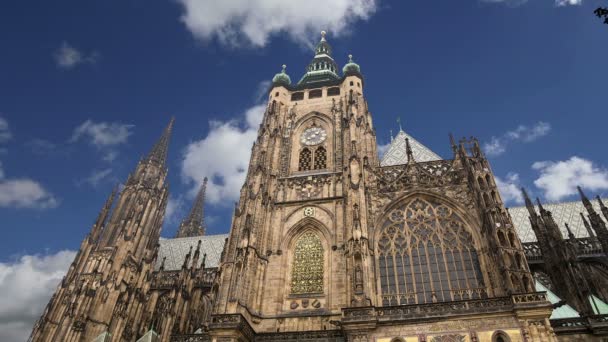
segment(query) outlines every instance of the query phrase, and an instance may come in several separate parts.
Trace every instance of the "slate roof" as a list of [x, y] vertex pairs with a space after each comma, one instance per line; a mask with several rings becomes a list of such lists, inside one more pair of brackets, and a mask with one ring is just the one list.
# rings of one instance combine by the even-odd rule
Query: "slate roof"
[[155, 269], [158, 270], [164, 257], [166, 257], [165, 264], [165, 270], [179, 270], [182, 266], [186, 256], [192, 246], [193, 255], [199, 240], [201, 241], [201, 255], [199, 258], [197, 267], [202, 263], [202, 259], [203, 254], [207, 254], [206, 263], [206, 268], [211, 268], [218, 267], [225, 240], [230, 235], [226, 234], [220, 234], [216, 235], [212, 235], [192, 237], [165, 239], [161, 237], [160, 242], [159, 253]]
[[[589, 236], [579, 213], [583, 213], [587, 217], [587, 212], [580, 200], [574, 202], [567, 202], [548, 204], [542, 204], [545, 209], [551, 212], [554, 219], [562, 231], [562, 237], [567, 238], [568, 234], [565, 226], [567, 222], [576, 238], [589, 237]], [[529, 214], [525, 206], [509, 208], [509, 213], [511, 214], [514, 226], [522, 242], [535, 242], [536, 238], [529, 222]], [[595, 210], [601, 215], [601, 209], [595, 199], [591, 201]], [[607, 201], [608, 199], [602, 199], [602, 201]]]
[[405, 139], [408, 137], [415, 161], [420, 162], [424, 162], [438, 160], [442, 160], [442, 158], [408, 134], [402, 130], [400, 130], [396, 137], [393, 138], [387, 150], [382, 157], [380, 164], [382, 166], [388, 166], [406, 164], [407, 162], [406, 144]]

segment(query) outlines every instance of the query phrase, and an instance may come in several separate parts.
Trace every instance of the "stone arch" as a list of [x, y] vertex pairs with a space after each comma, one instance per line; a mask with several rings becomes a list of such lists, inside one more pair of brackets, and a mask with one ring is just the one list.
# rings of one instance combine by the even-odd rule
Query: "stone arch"
[[[325, 167], [317, 169], [331, 169], [333, 166], [333, 156], [335, 148], [335, 143], [333, 138], [334, 134], [334, 123], [328, 115], [320, 112], [313, 111], [304, 115], [293, 123], [292, 130], [291, 159], [289, 163], [290, 170], [298, 172], [316, 170], [315, 163], [315, 157], [321, 155], [325, 156], [323, 163], [319, 164]], [[313, 126], [322, 128], [327, 134], [325, 141], [317, 145], [308, 146], [301, 143], [300, 138], [304, 131]], [[300, 167], [301, 154], [306, 150], [310, 151], [310, 168], [304, 168]], [[318, 149], [324, 150], [321, 152], [317, 153]]]
[[[379, 276], [377, 281], [380, 295], [378, 302], [387, 305], [419, 304], [440, 301], [450, 301], [486, 297], [488, 293], [485, 265], [481, 251], [481, 244], [479, 232], [475, 231], [457, 206], [451, 204], [440, 196], [427, 196], [418, 194], [407, 196], [387, 206], [378, 222], [373, 245], [377, 255], [376, 264]], [[458, 277], [454, 274], [461, 274], [465, 277]]]
[[[281, 244], [281, 248], [289, 252], [283, 253], [282, 268], [285, 272], [283, 291], [284, 296], [292, 296], [326, 295], [329, 293], [331, 268], [330, 256], [331, 248], [329, 243], [331, 236], [328, 229], [322, 223], [311, 217], [301, 220], [289, 229], [286, 233]], [[321, 273], [322, 281], [322, 291], [314, 293], [303, 293], [307, 291], [293, 291], [294, 270], [300, 266], [296, 253], [300, 252], [298, 244], [304, 239], [315, 240], [315, 236], [319, 245], [313, 253], [322, 253], [322, 261], [316, 254], [312, 256], [318, 262], [312, 265], [322, 267]], [[319, 276], [318, 269], [313, 270], [313, 275]]]
[[382, 214], [378, 215], [374, 223], [374, 233], [372, 242], [375, 246], [379, 232], [379, 228], [389, 212], [400, 204], [411, 200], [416, 197], [419, 197], [431, 199], [441, 202], [453, 209], [467, 224], [468, 231], [472, 234], [476, 248], [481, 248], [483, 245], [483, 240], [479, 231], [471, 228], [474, 227], [481, 227], [481, 223], [478, 218], [472, 215], [459, 203], [452, 199], [431, 191], [423, 190], [420, 190], [403, 195], [397, 198], [385, 205], [379, 210]]
[[499, 330], [497, 331], [495, 331], [491, 339], [492, 342], [511, 342], [511, 340], [508, 334], [503, 331]]

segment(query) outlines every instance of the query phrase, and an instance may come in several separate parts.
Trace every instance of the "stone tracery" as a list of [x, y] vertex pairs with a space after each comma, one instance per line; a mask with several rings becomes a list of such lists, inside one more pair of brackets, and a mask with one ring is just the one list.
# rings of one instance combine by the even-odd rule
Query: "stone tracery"
[[461, 217], [446, 205], [433, 201], [417, 198], [391, 210], [384, 222], [378, 242], [378, 260], [382, 300], [383, 305], [392, 305], [415, 304], [478, 298], [485, 297], [485, 290], [477, 253], [473, 243], [472, 235], [467, 230]]

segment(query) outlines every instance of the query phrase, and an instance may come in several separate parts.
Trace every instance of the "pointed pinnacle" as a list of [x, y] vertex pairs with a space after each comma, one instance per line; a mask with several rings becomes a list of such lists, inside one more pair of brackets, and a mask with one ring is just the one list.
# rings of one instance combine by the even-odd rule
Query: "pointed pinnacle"
[[575, 238], [575, 236], [571, 230], [568, 224], [569, 223], [565, 223], [565, 226], [568, 232], [568, 235], [571, 240], [574, 240]]
[[545, 211], [545, 210], [542, 205], [542, 204], [539, 199], [538, 197], [536, 198], [537, 204], [538, 206], [540, 211]]
[[454, 154], [458, 153], [457, 152], [457, 146], [452, 133], [449, 133], [450, 144], [452, 148]]
[[204, 226], [204, 207], [206, 191], [207, 183], [208, 179], [209, 178], [205, 177], [197, 195], [195, 201], [193, 205], [190, 213], [187, 219], [188, 223], [194, 224], [198, 226]]
[[581, 187], [579, 186], [577, 186], [577, 189], [583, 202], [587, 201], [587, 202], [589, 201], [587, 197], [584, 193]]
[[414, 159], [412, 150], [409, 142], [409, 138], [405, 137], [406, 145], [407, 161], [408, 163], [416, 161]]
[[530, 209], [534, 210], [534, 207], [532, 202], [525, 189], [525, 188], [522, 187], [521, 189], [525, 202], [526, 206], [530, 211]]
[[163, 166], [164, 166], [166, 161], [168, 149], [169, 142], [171, 137], [173, 126], [175, 120], [173, 116], [169, 123], [158, 140], [149, 154], [147, 159], [150, 161], [156, 162]]
[[584, 225], [588, 233], [589, 237], [593, 238], [595, 235], [592, 229], [591, 228], [590, 224], [582, 212], [579, 212], [580, 215]]

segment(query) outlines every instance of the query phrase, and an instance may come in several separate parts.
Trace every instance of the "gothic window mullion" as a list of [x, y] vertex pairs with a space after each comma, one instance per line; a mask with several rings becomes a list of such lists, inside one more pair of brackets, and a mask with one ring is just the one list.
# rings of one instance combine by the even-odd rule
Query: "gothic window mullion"
[[[457, 290], [462, 288], [462, 287], [457, 276], [458, 270], [458, 266], [455, 253], [454, 254], [454, 249], [451, 249], [450, 252], [452, 257], [451, 259], [453, 272], [450, 272], [450, 279], [452, 286], [452, 299], [455, 300], [456, 298], [454, 290]], [[454, 273], [455, 277], [452, 277], [452, 273]], [[459, 298], [458, 299], [462, 299], [463, 298]]]
[[458, 254], [460, 262], [462, 267], [459, 273], [461, 276], [461, 280], [463, 280], [464, 284], [464, 289], [468, 289], [470, 288], [468, 280], [466, 275], [467, 273], [466, 266], [466, 262], [465, 262], [462, 249], [458, 248]]
[[436, 290], [434, 286], [434, 281], [432, 269], [431, 259], [429, 254], [428, 245], [431, 243], [429, 242], [423, 246], [425, 252], [426, 268], [427, 272], [425, 272], [428, 280], [426, 290], [427, 294], [431, 297], [427, 297], [427, 301], [429, 298], [432, 303], [432, 296], [434, 292], [436, 295]]
[[432, 257], [434, 258], [434, 264], [436, 272], [435, 272], [437, 279], [435, 282], [439, 284], [439, 289], [435, 289], [435, 294], [436, 292], [437, 297], [441, 297], [442, 300], [445, 300], [444, 296], [444, 292], [445, 286], [443, 280], [441, 277], [442, 273], [440, 269], [441, 265], [441, 261], [446, 258], [438, 258], [438, 255], [443, 257], [443, 252], [441, 246], [441, 245], [437, 246], [434, 246], [435, 252]]

